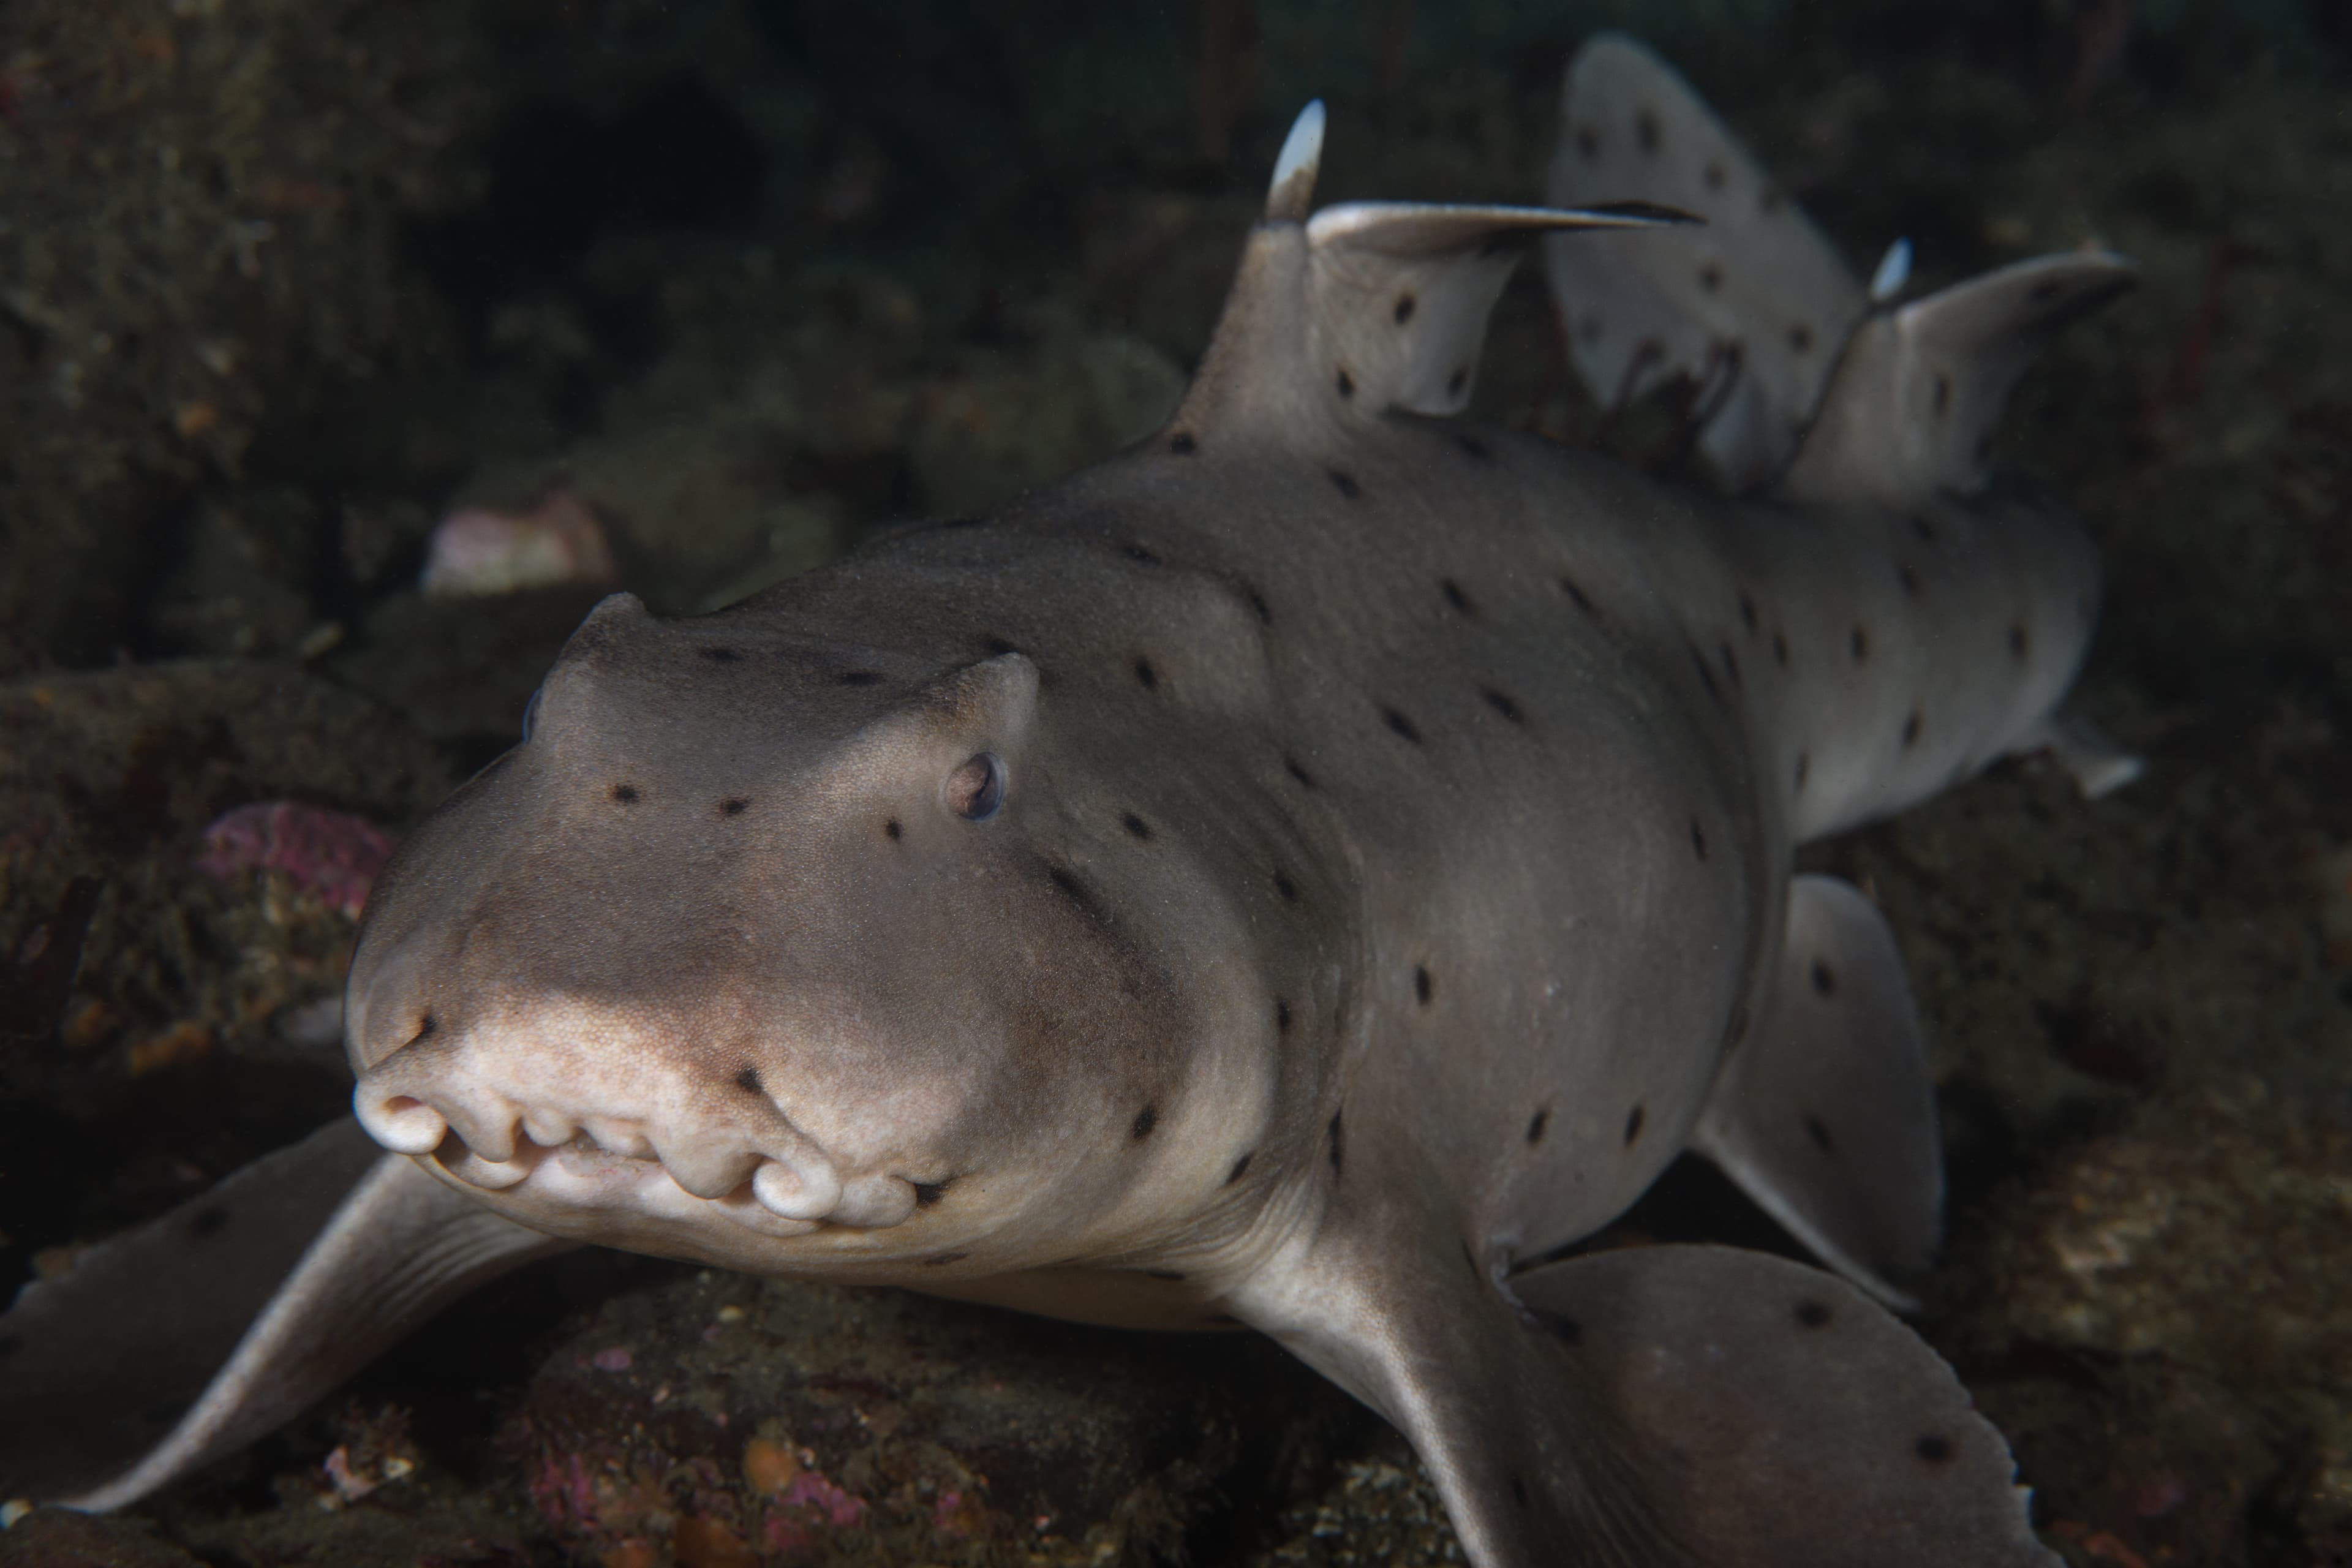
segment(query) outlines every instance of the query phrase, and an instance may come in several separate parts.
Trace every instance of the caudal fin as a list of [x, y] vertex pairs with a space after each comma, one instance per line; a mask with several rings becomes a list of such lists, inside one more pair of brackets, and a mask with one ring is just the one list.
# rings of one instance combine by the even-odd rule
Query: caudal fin
[[1839, 350], [1867, 308], [1864, 293], [1826, 237], [1781, 191], [1678, 74], [1643, 45], [1622, 34], [1601, 33], [1580, 49], [1568, 68], [1562, 100], [1561, 140], [1550, 171], [1546, 199], [1563, 207], [1628, 199], [1660, 203], [1698, 216], [1701, 225], [1615, 239], [1607, 247], [1547, 241], [1546, 270], [1577, 371], [1599, 402], [1612, 407], [1679, 378], [1693, 384], [1695, 405], [1707, 411], [1698, 447], [1727, 489], [1746, 490], [1768, 482], [1785, 467], [1817, 405]]
[[404, 1157], [385, 1154], [348, 1118], [241, 1170], [206, 1194], [152, 1223], [87, 1250], [66, 1276], [26, 1286], [0, 1324], [0, 1498], [28, 1498], [100, 1511], [123, 1506], [288, 1421], [457, 1295], [522, 1263], [573, 1246], [525, 1229], [448, 1189]]
[[2137, 273], [2126, 259], [2097, 248], [2022, 261], [1907, 303], [1896, 303], [1909, 253], [1899, 242], [1866, 292], [1822, 234], [1779, 188], [1682, 79], [1646, 47], [1620, 34], [1601, 34], [1570, 61], [1547, 199], [1577, 207], [1625, 197], [1669, 205], [1702, 217], [1703, 225], [1625, 237], [1606, 247], [1547, 241], [1547, 271], [1576, 369], [1595, 398], [1611, 408], [1677, 379], [1690, 384], [1699, 449], [1729, 491], [1778, 488], [1796, 500], [1899, 505], [1942, 491], [1979, 488], [1990, 432], [2018, 374], [2053, 332], [2129, 288]]

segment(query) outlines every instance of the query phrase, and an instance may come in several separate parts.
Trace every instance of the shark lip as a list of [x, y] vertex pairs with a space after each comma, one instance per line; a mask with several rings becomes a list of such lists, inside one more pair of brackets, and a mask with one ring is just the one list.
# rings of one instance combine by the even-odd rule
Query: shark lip
[[825, 1219], [776, 1215], [758, 1201], [751, 1180], [717, 1197], [700, 1197], [682, 1187], [659, 1159], [605, 1149], [583, 1135], [550, 1146], [521, 1138], [509, 1161], [492, 1161], [476, 1152], [453, 1132], [431, 1158], [457, 1180], [491, 1194], [512, 1194], [538, 1207], [582, 1211], [625, 1209], [667, 1221], [688, 1222], [710, 1214], [772, 1238], [807, 1236], [825, 1227]]
[[828, 1183], [829, 1190], [812, 1194], [798, 1173], [776, 1160], [761, 1160], [746, 1179], [715, 1194], [696, 1194], [656, 1155], [626, 1145], [617, 1148], [583, 1131], [558, 1142], [540, 1142], [526, 1131], [514, 1140], [507, 1160], [489, 1159], [451, 1130], [430, 1154], [435, 1163], [458, 1181], [489, 1193], [519, 1193], [538, 1205], [583, 1210], [626, 1208], [669, 1219], [712, 1214], [768, 1237], [800, 1237], [827, 1226], [853, 1229], [883, 1229], [908, 1219], [917, 1205], [916, 1184], [899, 1176], [872, 1175]]
[[915, 1212], [918, 1194], [911, 1180], [877, 1171], [844, 1171], [838, 1160], [765, 1096], [693, 1113], [678, 1108], [686, 1099], [656, 1083], [617, 1105], [604, 1097], [547, 1097], [465, 1060], [437, 1060], [404, 1052], [366, 1074], [354, 1090], [354, 1111], [372, 1137], [393, 1152], [430, 1157], [459, 1183], [499, 1194], [528, 1186], [532, 1203], [593, 1208], [627, 1207], [672, 1217], [699, 1213], [704, 1205], [766, 1234], [800, 1234], [820, 1223], [862, 1230], [895, 1226]]

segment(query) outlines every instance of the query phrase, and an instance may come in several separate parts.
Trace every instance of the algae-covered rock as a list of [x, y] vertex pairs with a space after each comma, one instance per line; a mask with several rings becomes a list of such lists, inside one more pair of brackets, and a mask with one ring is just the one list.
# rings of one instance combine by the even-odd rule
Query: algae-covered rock
[[2011, 1433], [2038, 1484], [2047, 1524], [2062, 1540], [2105, 1533], [2151, 1562], [2266, 1561], [2295, 1530], [2313, 1543], [2347, 1535], [2344, 1468], [2352, 1442], [2352, 1119], [2341, 1110], [2280, 1100], [2253, 1082], [2164, 1098], [2135, 1112], [2117, 1131], [2074, 1146], [2040, 1180], [1997, 1207], [1969, 1266], [1983, 1270], [1970, 1306], [1953, 1329], [1987, 1411]]

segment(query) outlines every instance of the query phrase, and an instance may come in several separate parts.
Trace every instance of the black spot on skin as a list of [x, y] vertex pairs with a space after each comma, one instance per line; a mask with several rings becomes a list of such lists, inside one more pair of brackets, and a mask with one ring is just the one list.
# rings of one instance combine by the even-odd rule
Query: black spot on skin
[[2009, 630], [2008, 646], [2012, 657], [2021, 660], [2026, 658], [2029, 649], [2029, 637], [2025, 626], [2021, 624], [2012, 624]]
[[1389, 729], [1408, 742], [1417, 745], [1422, 743], [1421, 732], [1410, 719], [1395, 708], [1383, 705], [1381, 710], [1384, 721]]
[[1327, 1139], [1328, 1158], [1335, 1180], [1344, 1174], [1343, 1112], [1336, 1110], [1327, 1127]]
[[1906, 596], [1913, 599], [1918, 598], [1922, 591], [1921, 583], [1915, 570], [1906, 565], [1898, 568], [1898, 581]]
[[851, 670], [842, 672], [835, 676], [835, 683], [842, 686], [855, 688], [870, 687], [883, 683], [886, 678], [877, 672], [866, 670]]
[[1180, 1271], [1162, 1269], [1148, 1269], [1143, 1271], [1148, 1278], [1165, 1281], [1181, 1282], [1185, 1279], [1185, 1275]]
[[1597, 615], [1597, 609], [1593, 602], [1574, 580], [1563, 575], [1559, 580], [1560, 587], [1579, 608], [1588, 614]]
[[730, 797], [720, 802], [720, 811], [723, 816], [730, 817], [740, 816], [749, 808], [750, 801], [743, 797]]
[[437, 1031], [437, 1017], [428, 1011], [420, 1016], [415, 1030], [406, 1044], [412, 1046], [425, 1040]]
[[1529, 1496], [1523, 1479], [1515, 1474], [1508, 1478], [1509, 1485], [1514, 1500], [1517, 1506], [1523, 1509], [1528, 1508], [1530, 1502]]
[[1916, 745], [1921, 733], [1923, 720], [1921, 712], [1916, 709], [1907, 715], [1902, 732], [1902, 745], [1907, 749]]
[[1015, 644], [1000, 637], [987, 636], [981, 638], [981, 645], [991, 657], [1002, 657], [1020, 651]]
[[1148, 841], [1152, 836], [1152, 831], [1149, 824], [1137, 814], [1130, 812], [1123, 815], [1122, 823], [1127, 831], [1137, 839]]
[[1408, 293], [1398, 297], [1392, 310], [1393, 321], [1400, 325], [1409, 322], [1415, 311], [1417, 303], [1414, 295]]
[[1575, 130], [1575, 140], [1580, 154], [1588, 161], [1597, 158], [1601, 149], [1601, 142], [1597, 131], [1590, 125], [1581, 125]]
[[1726, 183], [1726, 172], [1720, 163], [1709, 163], [1703, 171], [1703, 182], [1709, 191], [1720, 191]]
[[1528, 1309], [1530, 1315], [1538, 1325], [1563, 1343], [1574, 1345], [1581, 1342], [1581, 1327], [1578, 1321], [1563, 1313], [1542, 1308]]
[[1916, 1452], [1920, 1458], [1930, 1463], [1939, 1464], [1948, 1461], [1952, 1456], [1952, 1446], [1949, 1439], [1939, 1434], [1927, 1434], [1918, 1437], [1914, 1445]]
[[1317, 787], [1314, 779], [1301, 764], [1295, 759], [1286, 756], [1285, 761], [1286, 770], [1294, 780], [1303, 787], [1311, 790]]
[[1850, 639], [1850, 647], [1853, 658], [1858, 663], [1866, 660], [1869, 651], [1869, 637], [1865, 627], [1858, 626], [1853, 629]]
[[964, 1260], [970, 1254], [961, 1251], [950, 1251], [931, 1256], [921, 1260], [923, 1266], [929, 1267], [950, 1265]]
[[1291, 1026], [1292, 1016], [1289, 1005], [1286, 1000], [1277, 998], [1276, 1002], [1275, 1016], [1278, 1034], [1286, 1035]]
[[1623, 1143], [1630, 1148], [1640, 1137], [1645, 1119], [1645, 1107], [1637, 1103], [1629, 1112], [1623, 1128]]
[[1339, 396], [1344, 399], [1352, 397], [1355, 390], [1355, 384], [1349, 373], [1343, 367], [1337, 371], [1335, 384]]
[[1832, 1320], [1832, 1314], [1827, 1304], [1808, 1298], [1796, 1303], [1793, 1315], [1798, 1324], [1809, 1328], [1825, 1327]]
[[1544, 1137], [1548, 1127], [1549, 1108], [1540, 1108], [1532, 1114], [1526, 1131], [1526, 1141], [1530, 1147], [1540, 1143]]
[[635, 803], [639, 798], [639, 792], [635, 785], [624, 783], [614, 784], [610, 790], [610, 797], [618, 804], [627, 805]]
[[1089, 914], [1097, 912], [1091, 893], [1070, 870], [1058, 865], [1049, 865], [1047, 868], [1048, 876], [1055, 887]]
[[1194, 455], [1198, 449], [1197, 440], [1192, 433], [1180, 431], [1171, 436], [1169, 442], [1169, 448], [1171, 453], [1181, 456]]
[[1147, 690], [1156, 689], [1159, 680], [1156, 670], [1148, 658], [1139, 656], [1134, 661], [1134, 673], [1139, 684]]
[[191, 1218], [188, 1229], [192, 1235], [200, 1238], [212, 1237], [226, 1227], [229, 1218], [228, 1209], [219, 1205], [209, 1205], [196, 1212]]
[[1414, 973], [1414, 987], [1417, 1000], [1422, 1006], [1428, 1006], [1433, 999], [1433, 980], [1425, 965], [1417, 965]]
[[1273, 881], [1279, 896], [1286, 901], [1296, 902], [1298, 896], [1296, 884], [1286, 871], [1277, 868], [1274, 874]]
[[1736, 655], [1727, 641], [1718, 645], [1718, 655], [1733, 689], [1738, 689], [1742, 685], [1742, 675]]
[[1238, 1182], [1247, 1171], [1253, 1159], [1253, 1152], [1244, 1152], [1235, 1162], [1230, 1170], [1224, 1184], [1229, 1186]]
[[1134, 1118], [1131, 1127], [1131, 1138], [1139, 1142], [1150, 1136], [1157, 1125], [1158, 1114], [1156, 1106], [1147, 1105]]
[[1255, 586], [1245, 582], [1238, 583], [1239, 590], [1262, 625], [1272, 625], [1273, 618], [1269, 604]]
[[915, 1205], [919, 1209], [925, 1209], [937, 1205], [956, 1178], [949, 1177], [933, 1183], [912, 1182]]
[[1803, 1124], [1809, 1137], [1819, 1150], [1825, 1154], [1832, 1152], [1832, 1138], [1827, 1127], [1817, 1116], [1807, 1114], [1803, 1119]]
[[720, 646], [703, 647], [699, 650], [702, 657], [716, 663], [730, 663], [740, 661], [740, 655], [735, 648]]
[[1144, 565], [1156, 565], [1160, 563], [1160, 557], [1148, 547], [1139, 542], [1129, 542], [1122, 547], [1122, 552], [1129, 559]]
[[1809, 325], [1798, 322], [1788, 329], [1787, 339], [1791, 352], [1799, 353], [1808, 353], [1812, 344], [1814, 335]]
[[1793, 771], [1793, 784], [1796, 789], [1801, 790], [1805, 787], [1809, 774], [1809, 752], [1801, 751], [1796, 759]]
[[902, 826], [897, 818], [886, 820], [885, 830], [886, 836], [894, 841], [901, 839], [903, 833]]
[[1691, 841], [1697, 859], [1703, 863], [1708, 857], [1706, 841], [1701, 824], [1693, 816], [1689, 825]]
[[745, 1066], [734, 1077], [733, 1081], [736, 1086], [747, 1093], [758, 1096], [764, 1096], [764, 1088], [756, 1067]]
[[1719, 704], [1722, 700], [1722, 692], [1712, 668], [1703, 655], [1694, 646], [1688, 648], [1694, 668], [1709, 699]]
[[1654, 153], [1658, 149], [1661, 139], [1660, 126], [1654, 110], [1644, 106], [1637, 111], [1635, 121], [1636, 137], [1642, 152]]
[[1467, 434], [1457, 434], [1454, 438], [1458, 447], [1473, 458], [1484, 461], [1492, 461], [1493, 453], [1482, 441]]
[[1743, 591], [1738, 597], [1739, 611], [1745, 629], [1752, 636], [1759, 630], [1759, 617], [1753, 598]]
[[1923, 542], [1931, 544], [1937, 542], [1937, 532], [1934, 523], [1924, 515], [1915, 514], [1909, 518], [1910, 526], [1916, 536]]
[[1525, 716], [1518, 705], [1508, 696], [1490, 687], [1481, 687], [1481, 695], [1491, 709], [1513, 724], [1525, 725]]
[[1772, 635], [1772, 646], [1776, 663], [1783, 668], [1788, 668], [1790, 661], [1789, 647], [1784, 635], [1776, 629]]
[[1935, 376], [1932, 385], [1932, 414], [1940, 419], [1948, 415], [1951, 398], [1951, 385], [1948, 376], [1939, 373]]
[[1837, 980], [1834, 971], [1825, 960], [1817, 959], [1811, 967], [1811, 983], [1816, 994], [1824, 997], [1833, 995], [1837, 988]]
[[1360, 498], [1361, 494], [1360, 486], [1351, 474], [1340, 469], [1330, 469], [1326, 471], [1331, 482], [1343, 497], [1351, 500]]
[[1476, 614], [1475, 607], [1457, 582], [1450, 578], [1441, 579], [1441, 591], [1449, 606], [1465, 616], [1475, 617]]
[[1468, 375], [1467, 366], [1457, 366], [1448, 377], [1446, 387], [1449, 395], [1459, 395], [1466, 385]]
[[1712, 293], [1719, 289], [1722, 280], [1722, 272], [1719, 265], [1711, 261], [1700, 267], [1697, 276], [1699, 283], [1705, 291]]

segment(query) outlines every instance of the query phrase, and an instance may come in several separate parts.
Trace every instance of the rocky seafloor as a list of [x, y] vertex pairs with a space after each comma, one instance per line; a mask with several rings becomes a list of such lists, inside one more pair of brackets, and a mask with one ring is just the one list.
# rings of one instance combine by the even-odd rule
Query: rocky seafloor
[[[2047, 1541], [2074, 1565], [2352, 1563], [2352, 102], [2341, 8], [2075, 4], [1462, 10], [1211, 5], [1127, 23], [1038, 4], [989, 16], [831, 6], [24, 3], [0, 24], [0, 1288], [70, 1264], [72, 1247], [164, 1208], [343, 1108], [348, 1089], [328, 1010], [355, 927], [335, 884], [220, 852], [224, 813], [283, 801], [401, 831], [500, 746], [594, 583], [457, 597], [418, 591], [432, 525], [458, 509], [531, 516], [562, 497], [597, 520], [616, 580], [683, 614], [826, 559], [890, 518], [976, 510], [1151, 429], [1201, 346], [1294, 95], [1330, 99], [1327, 195], [1510, 199], [1539, 189], [1560, 60], [1595, 21], [1644, 21], [1860, 264], [1907, 235], [1928, 283], [2095, 238], [2141, 263], [2140, 290], [2065, 338], [2013, 402], [2003, 459], [2089, 521], [2109, 560], [2109, 603], [2078, 705], [2148, 763], [2140, 783], [2091, 805], [2050, 765], [2012, 763], [1902, 818], [1808, 853], [1881, 901], [1908, 957], [1932, 1047], [1952, 1173], [1949, 1248], [1919, 1323], [2016, 1447]], [[1264, 1341], [1086, 1331], [951, 1304], [585, 1254], [534, 1268], [466, 1302], [278, 1436], [114, 1520], [36, 1511], [0, 1534], [0, 1563], [162, 1564], [1448, 1563], [1460, 1553], [1403, 1444]], [[1523, 277], [1504, 298], [1478, 397], [1482, 416], [1654, 461], [1675, 443], [1655, 419], [1604, 419], [1567, 375], [1539, 287]], [[1777, 1244], [1769, 1226], [1702, 1172], [1678, 1171], [1626, 1230]]]

